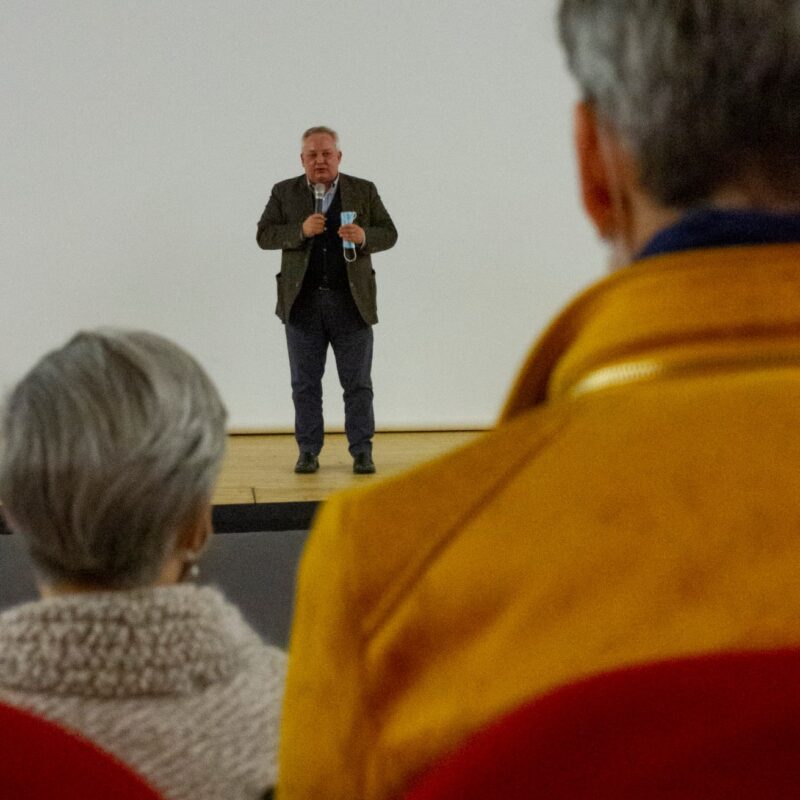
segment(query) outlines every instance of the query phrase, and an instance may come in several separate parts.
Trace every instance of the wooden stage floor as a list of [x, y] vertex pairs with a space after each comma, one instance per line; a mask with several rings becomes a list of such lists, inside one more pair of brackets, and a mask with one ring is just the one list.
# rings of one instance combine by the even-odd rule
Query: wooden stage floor
[[373, 456], [377, 469], [376, 475], [354, 475], [344, 433], [326, 434], [325, 446], [320, 456], [320, 471], [311, 475], [296, 475], [292, 470], [298, 454], [292, 434], [232, 434], [229, 438], [227, 451], [213, 500], [215, 505], [320, 501], [335, 491], [368, 483], [399, 472], [465, 444], [480, 435], [480, 431], [438, 431], [434, 432], [389, 432], [376, 434], [373, 443]]

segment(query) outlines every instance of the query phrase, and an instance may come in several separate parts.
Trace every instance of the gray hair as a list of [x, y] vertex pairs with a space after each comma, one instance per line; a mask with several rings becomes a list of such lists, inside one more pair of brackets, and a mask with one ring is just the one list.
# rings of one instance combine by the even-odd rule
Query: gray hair
[[322, 134], [327, 135], [333, 138], [336, 148], [339, 149], [339, 138], [337, 132], [331, 128], [326, 126], [315, 126], [308, 129], [302, 134], [301, 143], [304, 143], [306, 139], [315, 134]]
[[0, 493], [11, 529], [24, 536], [35, 565], [47, 579], [114, 588], [142, 587], [155, 581], [180, 532], [209, 503], [224, 451], [226, 411], [215, 387], [198, 363], [187, 353], [161, 336], [144, 332], [105, 330], [79, 333], [64, 346], [44, 356], [13, 389], [4, 409], [2, 451], [0, 455]]
[[559, 16], [560, 32], [570, 68], [586, 98], [624, 139], [639, 163], [641, 186], [665, 206], [683, 207], [708, 200], [717, 190], [752, 177], [792, 200], [800, 200], [800, 2], [796, 0], [562, 0]]

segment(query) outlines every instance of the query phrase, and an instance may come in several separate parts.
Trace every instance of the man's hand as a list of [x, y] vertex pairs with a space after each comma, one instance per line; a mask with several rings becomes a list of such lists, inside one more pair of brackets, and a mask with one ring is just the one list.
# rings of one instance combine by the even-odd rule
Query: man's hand
[[352, 242], [359, 246], [363, 245], [365, 238], [365, 234], [364, 229], [353, 223], [347, 225], [341, 226], [338, 231], [339, 236], [344, 240]]
[[303, 235], [307, 238], [311, 238], [323, 232], [325, 227], [326, 217], [321, 213], [314, 213], [305, 219], [302, 225], [302, 229]]

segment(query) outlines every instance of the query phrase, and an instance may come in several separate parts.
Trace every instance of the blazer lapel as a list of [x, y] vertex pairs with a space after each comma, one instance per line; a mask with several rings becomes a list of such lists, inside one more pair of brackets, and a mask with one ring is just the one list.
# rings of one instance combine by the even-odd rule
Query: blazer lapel
[[342, 211], [349, 211], [356, 210], [356, 198], [354, 197], [353, 186], [348, 176], [340, 173], [339, 178], [339, 189]]
[[309, 188], [307, 179], [305, 175], [301, 175], [298, 179], [296, 185], [296, 196], [299, 208], [302, 210], [302, 217], [303, 219], [314, 211], [314, 198], [313, 191]]
[[355, 222], [365, 228], [369, 223], [367, 202], [362, 189], [349, 176], [340, 174], [339, 188], [342, 207], [342, 211], [355, 211], [357, 216]]

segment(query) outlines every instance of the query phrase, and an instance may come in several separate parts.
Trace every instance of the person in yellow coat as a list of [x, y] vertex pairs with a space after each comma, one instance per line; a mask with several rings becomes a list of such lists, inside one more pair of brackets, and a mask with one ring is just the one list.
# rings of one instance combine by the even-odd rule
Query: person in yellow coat
[[522, 369], [495, 430], [462, 449], [396, 478], [333, 498], [321, 511], [302, 562], [282, 727], [278, 796], [284, 800], [321, 797], [378, 800], [400, 796], [418, 775], [474, 731], [526, 700], [582, 677], [637, 663], [697, 654], [778, 647], [800, 642], [800, 13], [794, 0], [563, 0], [559, 15], [561, 38], [582, 94], [575, 113], [576, 147], [584, 206], [614, 256], [615, 272], [574, 300], [544, 333]]

